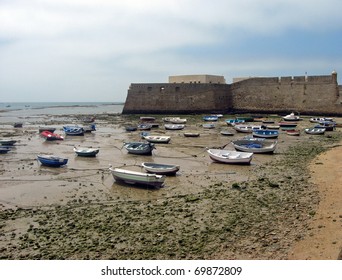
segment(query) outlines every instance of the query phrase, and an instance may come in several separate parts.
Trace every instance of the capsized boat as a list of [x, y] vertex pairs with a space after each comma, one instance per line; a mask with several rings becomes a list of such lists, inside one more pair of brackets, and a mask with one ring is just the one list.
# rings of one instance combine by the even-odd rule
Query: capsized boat
[[127, 184], [138, 185], [157, 187], [159, 187], [163, 186], [166, 177], [165, 175], [161, 175], [149, 173], [140, 172], [128, 170], [127, 169], [115, 168], [110, 167], [109, 169], [113, 177], [116, 181], [121, 181], [127, 183]]
[[148, 172], [163, 175], [174, 175], [179, 171], [180, 167], [179, 165], [168, 164], [156, 163], [148, 162], [144, 162], [140, 165]]
[[63, 158], [55, 155], [37, 155], [37, 158], [39, 162], [43, 165], [53, 167], [59, 167], [67, 164], [68, 160], [67, 158]]
[[214, 161], [222, 163], [235, 164], [250, 164], [251, 161], [253, 156], [253, 153], [247, 152], [240, 152], [231, 150], [219, 149], [208, 149], [207, 151], [209, 155], [210, 158]]

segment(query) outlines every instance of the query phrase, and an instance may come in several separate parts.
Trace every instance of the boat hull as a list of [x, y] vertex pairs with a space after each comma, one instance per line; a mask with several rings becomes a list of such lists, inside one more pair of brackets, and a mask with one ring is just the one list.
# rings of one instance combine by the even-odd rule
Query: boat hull
[[37, 158], [40, 163], [45, 166], [54, 167], [59, 167], [67, 164], [68, 160], [69, 159], [57, 157], [58, 156], [46, 156], [38, 155]]
[[143, 162], [142, 165], [143, 168], [148, 172], [156, 174], [165, 175], [174, 175], [179, 171], [180, 167], [179, 165], [171, 165], [165, 164], [151, 163]]
[[231, 164], [250, 164], [251, 161], [253, 156], [253, 153], [238, 152], [234, 151], [215, 149], [209, 149], [207, 151], [209, 155], [209, 156], [213, 161], [222, 163]]

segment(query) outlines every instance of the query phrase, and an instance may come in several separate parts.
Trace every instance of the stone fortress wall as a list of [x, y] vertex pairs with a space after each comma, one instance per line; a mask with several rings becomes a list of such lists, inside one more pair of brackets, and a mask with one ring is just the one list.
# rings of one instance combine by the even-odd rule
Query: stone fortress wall
[[[337, 73], [333, 71], [332, 75], [320, 76], [272, 77], [270, 78], [254, 78], [240, 79], [236, 82], [231, 84], [219, 83], [185, 82], [159, 83], [130, 84], [123, 112], [123, 114], [178, 114], [201, 113], [237, 113], [241, 112], [270, 113], [287, 113], [290, 111], [299, 112], [300, 114], [327, 115], [342, 115], [342, 87], [337, 84]], [[193, 77], [197, 75], [186, 75], [189, 77]], [[218, 76], [221, 82], [223, 76]]]

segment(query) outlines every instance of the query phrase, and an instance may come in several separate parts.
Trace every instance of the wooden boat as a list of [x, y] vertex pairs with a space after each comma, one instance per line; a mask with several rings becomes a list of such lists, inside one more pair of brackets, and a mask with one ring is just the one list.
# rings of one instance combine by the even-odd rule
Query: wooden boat
[[3, 140], [0, 140], [0, 145], [7, 146], [12, 146], [17, 142], [16, 140], [8, 139], [9, 140], [5, 139], [1, 139]]
[[208, 129], [212, 129], [216, 127], [216, 124], [214, 123], [205, 123], [207, 124], [203, 124], [202, 127]]
[[180, 130], [184, 129], [185, 125], [183, 124], [165, 124], [164, 127], [165, 129], [170, 130]]
[[164, 164], [147, 162], [143, 162], [141, 165], [146, 171], [151, 173], [163, 175], [174, 175], [179, 171], [180, 167], [179, 165]]
[[305, 131], [305, 133], [313, 135], [321, 135], [325, 133], [326, 129], [324, 128], [318, 128], [312, 127], [314, 128], [307, 128], [303, 131]]
[[259, 129], [255, 130], [253, 130], [252, 134], [254, 137], [269, 138], [278, 138], [279, 134], [279, 131], [277, 130], [260, 129]]
[[186, 137], [199, 137], [200, 135], [200, 133], [196, 132], [184, 132], [183, 136], [184, 135]]
[[152, 150], [156, 148], [155, 147], [153, 143], [137, 142], [127, 142], [129, 143], [125, 143], [124, 146], [128, 152], [128, 153], [140, 155], [150, 155], [152, 154]]
[[85, 148], [77, 147], [79, 148], [75, 147], [74, 146], [74, 151], [78, 156], [87, 157], [94, 157], [99, 153], [99, 149], [95, 148], [91, 148], [83, 147]]
[[121, 181], [127, 183], [127, 184], [138, 185], [157, 187], [161, 187], [164, 183], [166, 176], [164, 175], [160, 175], [156, 174], [133, 171], [125, 169], [115, 168], [110, 167], [109, 169], [112, 174], [113, 178], [117, 181]]
[[242, 139], [238, 140], [232, 141], [232, 144], [237, 151], [240, 151], [254, 153], [273, 153], [275, 150], [277, 146], [278, 142], [277, 141], [263, 140], [265, 141], [256, 140], [250, 139], [252, 140], [246, 139]]
[[295, 115], [292, 111], [292, 113], [283, 117], [283, 120], [286, 121], [298, 121], [302, 119], [297, 115]]
[[230, 150], [220, 149], [208, 149], [207, 151], [209, 155], [210, 158], [214, 161], [222, 163], [235, 164], [248, 164], [252, 161], [253, 153], [245, 152], [239, 152]]
[[171, 139], [171, 137], [170, 136], [156, 135], [147, 135], [142, 137], [144, 138], [144, 139], [151, 143], [169, 143]]
[[59, 167], [67, 164], [68, 160], [67, 158], [64, 158], [53, 155], [37, 155], [37, 158], [38, 160], [42, 165], [54, 167]]
[[44, 131], [40, 133], [41, 137], [45, 138], [48, 141], [60, 140], [64, 140], [64, 137], [58, 134], [53, 133], [49, 131]]
[[57, 129], [54, 127], [39, 127], [39, 133], [44, 132], [42, 131], [47, 131], [53, 133], [55, 133], [53, 132]]
[[227, 130], [221, 130], [220, 133], [221, 135], [228, 136], [233, 136], [234, 134], [234, 132]]
[[286, 130], [286, 134], [292, 136], [299, 136], [300, 134], [300, 130], [292, 129], [288, 129], [290, 130]]
[[240, 124], [236, 124], [234, 125], [233, 126], [233, 127], [236, 131], [244, 133], [251, 133], [255, 130], [258, 130], [263, 128], [265, 126], [259, 125], [250, 125]]
[[66, 135], [75, 136], [80, 136], [84, 135], [84, 131], [83, 127], [75, 126], [63, 126], [63, 129]]
[[216, 115], [210, 115], [208, 116], [204, 116], [203, 119], [205, 121], [217, 121], [218, 120], [218, 116]]

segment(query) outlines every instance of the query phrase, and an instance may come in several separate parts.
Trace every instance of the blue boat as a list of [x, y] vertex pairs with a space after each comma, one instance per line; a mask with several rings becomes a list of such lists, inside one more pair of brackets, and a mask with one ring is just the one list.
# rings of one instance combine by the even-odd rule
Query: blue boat
[[277, 130], [260, 129], [259, 129], [255, 130], [253, 130], [252, 134], [254, 137], [269, 138], [277, 138], [279, 135], [279, 131]]
[[156, 148], [155, 147], [153, 143], [145, 142], [127, 142], [129, 143], [124, 143], [124, 146], [128, 152], [128, 153], [132, 154], [141, 155], [150, 155], [152, 154], [152, 150]]
[[204, 116], [203, 119], [205, 121], [217, 121], [218, 120], [218, 116], [214, 115], [209, 115], [211, 116]]
[[1, 146], [0, 147], [0, 154], [4, 154], [8, 153], [11, 149], [9, 147]]
[[54, 155], [37, 155], [37, 158], [40, 163], [45, 166], [55, 167], [59, 167], [67, 164], [68, 160], [69, 159], [59, 157]]
[[227, 119], [225, 120], [227, 124], [227, 125], [231, 125], [244, 123], [246, 121], [243, 119]]
[[84, 135], [84, 131], [83, 127], [75, 126], [63, 126], [63, 129], [66, 135], [79, 136]]

